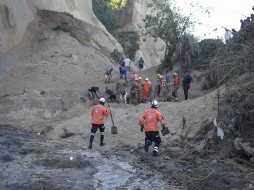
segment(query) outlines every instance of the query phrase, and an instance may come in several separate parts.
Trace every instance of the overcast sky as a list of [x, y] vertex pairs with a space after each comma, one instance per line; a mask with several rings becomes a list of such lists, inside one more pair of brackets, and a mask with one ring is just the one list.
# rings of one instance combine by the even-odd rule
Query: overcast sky
[[[195, 35], [200, 37], [201, 39], [206, 38], [224, 38], [225, 30], [221, 26], [225, 27], [231, 30], [233, 27], [237, 32], [240, 28], [240, 19], [244, 19], [252, 13], [252, 8], [254, 5], [254, 0], [175, 0], [177, 6], [182, 9], [182, 13], [188, 15], [191, 13], [193, 13], [192, 19], [199, 20], [197, 21], [202, 22], [202, 25], [197, 25], [195, 28]], [[198, 3], [205, 7], [209, 7], [210, 13], [210, 18], [204, 13], [196, 7], [192, 8], [188, 5], [191, 3], [195, 4]]]

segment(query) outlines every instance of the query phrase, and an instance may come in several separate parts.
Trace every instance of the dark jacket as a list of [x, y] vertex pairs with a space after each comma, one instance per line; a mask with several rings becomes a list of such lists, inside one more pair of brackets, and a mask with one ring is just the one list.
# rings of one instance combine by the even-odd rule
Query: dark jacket
[[192, 77], [188, 74], [189, 75], [185, 75], [182, 81], [182, 86], [186, 87], [189, 86], [191, 81], [192, 81]]

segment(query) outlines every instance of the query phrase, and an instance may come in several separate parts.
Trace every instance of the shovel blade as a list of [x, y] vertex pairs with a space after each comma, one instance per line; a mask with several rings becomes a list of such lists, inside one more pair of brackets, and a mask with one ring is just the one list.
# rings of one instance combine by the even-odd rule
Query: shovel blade
[[164, 136], [170, 133], [169, 129], [167, 128], [165, 128], [161, 130], [162, 135]]
[[117, 134], [117, 127], [116, 126], [112, 126], [111, 129], [111, 134]]

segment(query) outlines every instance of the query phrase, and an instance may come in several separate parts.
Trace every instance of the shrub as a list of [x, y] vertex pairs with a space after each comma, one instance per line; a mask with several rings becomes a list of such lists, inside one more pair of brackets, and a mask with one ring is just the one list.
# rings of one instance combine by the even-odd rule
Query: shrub
[[124, 53], [122, 52], [120, 52], [116, 49], [114, 49], [114, 50], [111, 54], [112, 59], [119, 63], [120, 63], [120, 62], [123, 57]]
[[90, 41], [90, 39], [85, 35], [78, 31], [79, 30], [69, 24], [67, 21], [61, 21], [60, 24], [59, 24], [53, 29], [56, 30], [60, 30], [66, 32], [68, 32], [70, 35], [71, 36], [75, 38], [78, 42], [85, 46], [89, 45]]
[[124, 52], [129, 58], [133, 60], [135, 57], [136, 52], [139, 48], [140, 47], [139, 40], [139, 36], [138, 32], [134, 31], [122, 31], [120, 32], [115, 32], [114, 35], [118, 41], [122, 46], [124, 50]]

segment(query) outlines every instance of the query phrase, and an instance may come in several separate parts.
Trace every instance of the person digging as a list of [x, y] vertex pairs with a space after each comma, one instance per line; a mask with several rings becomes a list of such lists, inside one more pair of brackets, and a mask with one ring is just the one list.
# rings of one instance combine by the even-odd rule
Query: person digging
[[[167, 127], [165, 126], [165, 122], [163, 117], [161, 113], [157, 110], [158, 106], [158, 102], [155, 100], [154, 99], [151, 103], [151, 108], [145, 111], [144, 112], [141, 117], [139, 121], [140, 129], [141, 132], [145, 131], [145, 151], [148, 152], [149, 147], [154, 141], [153, 156], [157, 156], [158, 155], [159, 147], [161, 142], [161, 138], [159, 132], [158, 126], [157, 123], [160, 122], [162, 127], [163, 132], [164, 131], [168, 131], [169, 132]], [[164, 132], [163, 135], [165, 135]]]
[[104, 146], [105, 145], [104, 140], [104, 132], [105, 128], [104, 123], [104, 119], [105, 115], [107, 117], [109, 116], [111, 112], [104, 106], [105, 102], [105, 98], [100, 98], [99, 100], [99, 104], [96, 105], [92, 107], [91, 114], [92, 118], [91, 125], [92, 123], [91, 131], [89, 147], [87, 148], [92, 149], [92, 145], [94, 138], [94, 136], [98, 128], [99, 128], [100, 132], [100, 146]]

